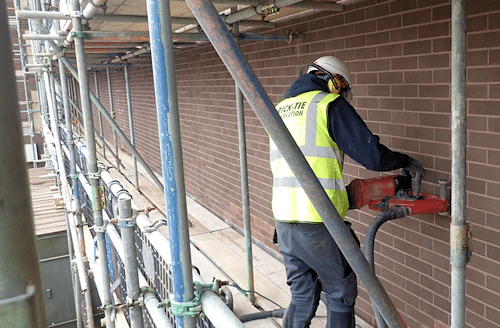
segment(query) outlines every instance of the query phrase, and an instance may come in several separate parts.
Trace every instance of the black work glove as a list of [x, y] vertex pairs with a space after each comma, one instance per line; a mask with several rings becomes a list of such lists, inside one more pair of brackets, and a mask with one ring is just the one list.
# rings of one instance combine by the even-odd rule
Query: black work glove
[[403, 169], [403, 174], [410, 174], [415, 180], [413, 185], [412, 190], [413, 191], [412, 196], [418, 199], [419, 197], [421, 186], [421, 181], [422, 179], [425, 174], [425, 170], [423, 169], [422, 164], [418, 161], [412, 158], [409, 166]]
[[420, 175], [420, 177], [423, 177], [425, 175], [425, 171], [421, 163], [418, 161], [412, 158], [409, 166], [403, 169], [405, 171], [408, 173], [413, 177], [417, 176], [415, 175]]

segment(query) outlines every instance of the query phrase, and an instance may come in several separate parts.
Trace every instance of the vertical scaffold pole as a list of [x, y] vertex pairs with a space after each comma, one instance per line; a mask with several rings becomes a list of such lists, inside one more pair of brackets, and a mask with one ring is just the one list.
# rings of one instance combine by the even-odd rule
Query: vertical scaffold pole
[[71, 229], [69, 221], [69, 214], [67, 211], [65, 214], [67, 235], [68, 249], [71, 266], [71, 271], [74, 299], [75, 304], [76, 320], [77, 328], [83, 328], [83, 314], [81, 305], [82, 301], [82, 291], [81, 286], [79, 281], [78, 270], [76, 262], [76, 258], [74, 254], [74, 246], [72, 242]]
[[143, 326], [142, 309], [139, 303], [139, 299], [141, 291], [139, 284], [138, 266], [137, 257], [137, 249], [135, 243], [135, 232], [136, 220], [132, 208], [132, 201], [131, 196], [127, 193], [121, 193], [118, 197], [118, 214], [119, 212], [118, 224], [120, 228], [123, 244], [124, 256], [123, 260], [125, 269], [125, 274], [127, 297], [127, 302], [130, 306], [129, 309], [131, 328], [142, 328]]
[[[51, 66], [50, 72], [50, 84], [51, 88], [47, 91], [54, 95], [49, 98], [49, 116], [51, 124], [50, 124], [49, 128], [54, 139], [59, 179], [61, 186], [60, 190], [65, 202], [67, 226], [68, 247], [71, 260], [76, 262], [74, 254], [79, 251], [77, 250], [73, 253], [74, 250], [72, 242], [71, 231], [69, 220], [71, 219], [69, 213], [73, 211], [72, 206], [68, 206], [71, 202], [70, 191], [68, 187], [67, 176], [65, 171], [64, 160], [62, 154], [61, 143], [61, 139], [57, 109], [57, 104], [55, 94], [55, 90], [54, 73]], [[82, 292], [81, 285], [78, 280], [78, 269], [76, 268], [73, 281], [74, 285], [74, 292], [76, 293], [75, 302], [78, 325], [82, 326], [82, 316], [80, 300]], [[63, 106], [68, 105], [64, 101], [64, 96], [62, 96], [63, 100]], [[43, 72], [46, 77], [48, 72]], [[91, 291], [84, 289], [86, 293]], [[91, 311], [92, 309], [92, 304], [90, 303]]]
[[[75, 250], [75, 255], [78, 251], [86, 260], [86, 255], [85, 244], [83, 234], [83, 229], [80, 198], [79, 199], [78, 177], [76, 167], [76, 148], [74, 143], [69, 98], [68, 82], [66, 72], [66, 68], [62, 59], [60, 57], [58, 60], [60, 74], [61, 90], [61, 94], [63, 102], [63, 106], [65, 115], [66, 141], [65, 141], [69, 151], [70, 175], [72, 184], [73, 200], [73, 206], [72, 210], [76, 212], [67, 219], [75, 219], [77, 244], [78, 250]], [[92, 305], [91, 290], [83, 290], [87, 317], [87, 326], [90, 328], [94, 328], [94, 317]], [[82, 307], [78, 302], [76, 307]]]
[[277, 146], [300, 184], [320, 215], [333, 238], [370, 295], [389, 327], [405, 327], [403, 320], [364, 256], [346, 225], [329, 198], [277, 112], [267, 94], [250, 67], [217, 11], [210, 0], [186, 0], [186, 2], [222, 60], [250, 104], [266, 130]]
[[[103, 158], [106, 159], [106, 147], [104, 143], [104, 134], [102, 118], [102, 115], [99, 111], [98, 113], [99, 127], [100, 135], [102, 142], [102, 150]], [[98, 99], [99, 99], [99, 89], [98, 78], [97, 69], [94, 69], [94, 76], [95, 90], [96, 88], [95, 94]]]
[[[111, 116], [114, 121], [116, 121], [116, 113], [114, 109], [112, 85], [109, 66], [106, 66], [106, 71], [107, 81], [109, 96], [109, 103]], [[118, 146], [117, 138], [115, 130], [112, 131], [113, 135], [113, 139], [115, 147], [115, 151], [117, 164], [117, 170], [119, 171], [121, 170], [120, 165]], [[103, 138], [104, 140], [104, 135]]]
[[[240, 170], [241, 180], [242, 204], [246, 253], [247, 275], [248, 290], [250, 290], [248, 297], [252, 304], [255, 304], [254, 285], [253, 259], [252, 250], [251, 222], [250, 209], [248, 174], [246, 139], [244, 105], [244, 99], [241, 91], [237, 84], [235, 84], [235, 90], [237, 109], [238, 135], [239, 143]], [[239, 33], [239, 24], [235, 23], [233, 26], [233, 32], [237, 37]]]
[[0, 214], [0, 323], [0, 327], [46, 327], [46, 323], [38, 257], [35, 242], [35, 233], [26, 162], [24, 152], [20, 114], [19, 110], [15, 75], [6, 5], [5, 1], [0, 0], [0, 64]]
[[[92, 191], [92, 204], [95, 223], [94, 228], [97, 238], [98, 255], [100, 266], [100, 278], [103, 289], [103, 298], [102, 302], [105, 314], [107, 328], [114, 328], [115, 326], [112, 317], [112, 303], [107, 263], [108, 263], [105, 238], [105, 232], [101, 202], [100, 179], [98, 169], [96, 151], [96, 143], [93, 124], [93, 119], [89, 88], [88, 78], [86, 65], [85, 50], [83, 38], [81, 17], [72, 17], [72, 23], [76, 34], [74, 40], [80, 89], [81, 105], [83, 116], [86, 144], [89, 155], [87, 159], [88, 173]], [[80, 5], [78, 0], [72, 0], [72, 9], [77, 12], [80, 10]]]
[[77, 211], [80, 211], [80, 202], [79, 198], [78, 185], [77, 183], [78, 179], [76, 169], [76, 158], [75, 147], [73, 137], [73, 132], [71, 116], [69, 99], [68, 84], [66, 72], [66, 68], [61, 58], [59, 58], [58, 61], [60, 77], [61, 95], [63, 102], [64, 115], [65, 117], [66, 138], [65, 142], [68, 148], [69, 152], [70, 172], [72, 184], [72, 188], [74, 197], [77, 202]]
[[[32, 148], [32, 155], [34, 160], [33, 165], [34, 169], [38, 167], [37, 158], [38, 160], [38, 153], [36, 148], [36, 144], [34, 140], [34, 128], [33, 107], [29, 90], [28, 91], [27, 76], [28, 70], [26, 69], [27, 59], [27, 52], [26, 47], [22, 38], [22, 33], [21, 22], [20, 18], [16, 14], [16, 19], [18, 39], [21, 61], [23, 76], [23, 84], [26, 103], [27, 113], [30, 126], [30, 140]], [[14, 3], [16, 10], [20, 10], [20, 0], [15, 0]]]
[[466, 105], [467, 86], [466, 81], [466, 51], [467, 47], [466, 28], [466, 0], [453, 0], [452, 5], [452, 90], [451, 101], [452, 115], [452, 127], [451, 131], [452, 143], [452, 183], [451, 206], [450, 245], [451, 285], [451, 328], [465, 328], [465, 274], [469, 249], [469, 230], [466, 219]]
[[[156, 0], [148, 0], [147, 5], [150, 36], [156, 102], [158, 119], [159, 135], [167, 213], [167, 218], [169, 230], [169, 241], [171, 252], [172, 273], [174, 297], [174, 301], [178, 303], [192, 301], [194, 294], [186, 202], [179, 116], [176, 87], [175, 70], [170, 11], [170, 1]], [[195, 319], [187, 316], [176, 316], [177, 327], [195, 327]]]
[[[126, 90], [127, 100], [128, 116], [129, 120], [130, 140], [131, 144], [135, 147], [135, 136], [133, 119], [132, 106], [131, 92], [130, 87], [130, 81], [128, 63], [124, 63], [124, 73]], [[133, 155], [133, 166], [134, 170], [135, 186], [138, 191], [139, 189], [139, 179], [137, 165], [137, 159], [134, 153]]]
[[[63, 106], [65, 121], [65, 128], [66, 140], [64, 141], [69, 151], [69, 172], [72, 184], [72, 191], [75, 201], [78, 205], [76, 210], [79, 211], [80, 208], [79, 203], [78, 187], [75, 180], [73, 177], [76, 173], [76, 166], [74, 150], [74, 146], [72, 134], [71, 117], [69, 106], [68, 85], [65, 67], [61, 59], [58, 59], [59, 72], [61, 87], [61, 97], [63, 102]], [[76, 263], [72, 264], [73, 280], [75, 296], [75, 304], [77, 316], [77, 324], [78, 328], [83, 327], [83, 315], [81, 309], [81, 297], [82, 291], [78, 279], [78, 270]], [[68, 241], [68, 246], [71, 260], [75, 261], [75, 255], [78, 250], [74, 250], [75, 246], [80, 249], [80, 244], [73, 245], [72, 241], [71, 232], [68, 213], [66, 213]]]
[[[100, 112], [119, 136], [125, 145], [136, 157], [138, 161], [143, 167], [146, 171], [155, 184], [160, 190], [165, 190], [162, 183], [147, 164], [140, 154], [137, 151], [127, 138], [124, 133], [112, 118], [104, 107], [100, 102], [95, 96], [91, 90], [90, 92], [90, 97]], [[66, 57], [61, 57], [64, 63], [77, 82], [79, 80], [78, 73]], [[53, 49], [60, 49], [53, 41], [51, 45]], [[108, 149], [114, 157], [115, 156], [110, 147]], [[78, 107], [75, 106], [75, 109], [78, 110]], [[102, 144], [105, 144], [104, 140]]]

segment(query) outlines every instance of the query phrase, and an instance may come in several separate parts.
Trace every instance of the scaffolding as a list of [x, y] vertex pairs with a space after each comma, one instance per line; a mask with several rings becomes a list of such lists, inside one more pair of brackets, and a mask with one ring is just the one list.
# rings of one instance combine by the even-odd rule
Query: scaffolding
[[[27, 106], [23, 113], [28, 115], [30, 141], [34, 166], [38, 163], [34, 137], [34, 113], [28, 80], [34, 78], [48, 155], [57, 175], [66, 210], [71, 261], [75, 263], [73, 279], [78, 327], [96, 327], [94, 308], [89, 286], [92, 272], [99, 294], [99, 302], [105, 316], [106, 327], [115, 327], [117, 310], [123, 313], [131, 327], [244, 327], [219, 296], [222, 281], [206, 283], [192, 267], [190, 249], [174, 63], [172, 21], [169, 1], [147, 0], [150, 43], [129, 57], [122, 56], [121, 61], [150, 51], [153, 69], [162, 161], [162, 182], [135, 149], [134, 130], [129, 84], [128, 63], [124, 64], [129, 122], [130, 140], [116, 123], [113, 113], [112, 92], [109, 70], [114, 64], [112, 60], [105, 66], [110, 100], [109, 113], [91, 89], [84, 40], [93, 38], [91, 33], [83, 30], [82, 19], [113, 19], [95, 13], [105, 1], [95, 1], [82, 10], [78, 1], [72, 0], [70, 13], [51, 11], [51, 7], [36, 0], [29, 0], [30, 11], [21, 10], [20, 2], [15, 0], [18, 43], [23, 73], [22, 80], [26, 101], [19, 104], [1, 104], [0, 117], [7, 117], [14, 107]], [[238, 89], [241, 164], [243, 197], [248, 197], [244, 121], [242, 114], [243, 95], [248, 101], [323, 219], [330, 233], [367, 290], [378, 311], [389, 327], [406, 327], [401, 317], [303, 156], [241, 52], [226, 24], [240, 21], [247, 15], [243, 10], [222, 19], [210, 0], [185, 0], [205, 34], [203, 39], [211, 42], [236, 82]], [[453, 182], [451, 263], [453, 268], [452, 327], [465, 327], [465, 267], [467, 263], [469, 237], [464, 215], [465, 167], [465, 1], [452, 1], [453, 55]], [[97, 159], [97, 147], [114, 157], [118, 171], [122, 165], [118, 150], [118, 137], [133, 155], [136, 188], [140, 190], [137, 162], [145, 169], [154, 183], [165, 195], [169, 233], [168, 238], [158, 231], [151, 231], [149, 218], [133, 202], [129, 193]], [[0, 294], [0, 314], [18, 304], [24, 305], [17, 320], [29, 319], [41, 328], [45, 325], [36, 264], [25, 262], [32, 276], [13, 285], [9, 292]], [[248, 289], [253, 291], [252, 246], [248, 199], [243, 198], [246, 236]], [[17, 126], [18, 115], [11, 115], [8, 120], [1, 119], [0, 154], [11, 154], [13, 145], [4, 143], [8, 136], [17, 136], [19, 132], [8, 130], [8, 126]], [[14, 182], [24, 189], [28, 187], [22, 156], [11, 156], [8, 168], [17, 166], [16, 172], [11, 175], [23, 178]], [[16, 240], [20, 234], [14, 233], [9, 238], [1, 236], [2, 243], [26, 243], [26, 254], [34, 254], [31, 232]], [[72, 29], [61, 44], [54, 42], [61, 39], [59, 18], [72, 20]], [[103, 118], [113, 127], [113, 148], [105, 141], [102, 125]], [[8, 60], [2, 60], [1, 75], [8, 81], [16, 81]], [[70, 44], [75, 48], [76, 68], [64, 53]], [[1, 91], [3, 100], [7, 95], [17, 93], [13, 82]], [[95, 261], [88, 261], [95, 237], [98, 254]], [[95, 128], [91, 104], [98, 108], [99, 129]], [[115, 37], [134, 38], [144, 34], [114, 32]], [[27, 19], [30, 35], [21, 36], [22, 19]], [[27, 44], [23, 40], [31, 40], [32, 64], [28, 64]], [[30, 203], [24, 190], [19, 193], [20, 202]], [[12, 218], [31, 217], [30, 213], [13, 213]], [[282, 1], [281, 6], [294, 5], [297, 1]], [[7, 16], [0, 18], [3, 30], [7, 24]], [[12, 54], [2, 50], [2, 58], [12, 58]], [[113, 295], [117, 295], [121, 305], [115, 305]], [[7, 235], [19, 228], [13, 224]], [[4, 44], [10, 43], [8, 38], [2, 37]], [[9, 280], [18, 274], [9, 272]], [[259, 38], [248, 34], [242, 38]], [[85, 145], [79, 140], [84, 135]], [[253, 292], [248, 296], [253, 303]], [[97, 92], [97, 78], [94, 74]]]

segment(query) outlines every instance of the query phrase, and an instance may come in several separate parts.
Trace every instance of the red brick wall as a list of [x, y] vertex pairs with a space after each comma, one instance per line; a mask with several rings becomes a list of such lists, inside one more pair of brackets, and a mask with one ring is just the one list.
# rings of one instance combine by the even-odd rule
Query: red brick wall
[[[236, 104], [235, 97], [235, 83], [211, 47], [205, 47], [199, 50], [183, 52], [177, 56], [178, 68], [177, 82], [182, 125], [187, 189], [192, 196], [220, 217], [242, 227], [242, 214]], [[253, 221], [252, 235], [262, 241], [270, 245], [274, 228], [269, 203], [271, 192], [271, 178], [268, 160], [268, 138], [252, 110], [246, 104], [245, 111], [247, 141], [251, 213]]]
[[[304, 40], [290, 43], [270, 41], [241, 43], [242, 50], [273, 102], [277, 103], [288, 87], [296, 78], [301, 65], [324, 55], [336, 55], [347, 63], [352, 73], [355, 97], [352, 103], [370, 128], [392, 149], [408, 153], [421, 161], [427, 170], [422, 192], [439, 195], [437, 179], [450, 178], [451, 164], [451, 12], [449, 0], [403, 0], [382, 2], [371, 0], [346, 7], [343, 13], [310, 12], [279, 21], [277, 29], [264, 32], [282, 34], [289, 30], [304, 33]], [[474, 255], [467, 267], [467, 327], [500, 327], [500, 244], [498, 236], [500, 232], [500, 114], [500, 1], [468, 0], [468, 33], [467, 200], [467, 219], [474, 227]], [[178, 93], [180, 106], [187, 193], [222, 219], [241, 225], [241, 199], [234, 81], [210, 45], [176, 53]], [[420, 215], [385, 224], [377, 234], [376, 253], [377, 273], [409, 327], [442, 327], [450, 325], [449, 216]], [[270, 246], [273, 232], [273, 221], [270, 206], [272, 180], [269, 168], [267, 135], [250, 107], [245, 104], [251, 208], [253, 236]], [[151, 69], [146, 67], [132, 68], [132, 92], [138, 147], [156, 170], [160, 168]], [[348, 216], [362, 240], [369, 224], [378, 212], [363, 210], [349, 212]], [[373, 324], [372, 309], [366, 293], [361, 285], [356, 313]], [[355, 177], [371, 177], [376, 175], [348, 159], [344, 172], [348, 181]], [[105, 75], [101, 74], [101, 95], [104, 105], [108, 105]], [[115, 104], [118, 115], [123, 115], [124, 130], [129, 131], [125, 112]], [[118, 80], [124, 79], [121, 69], [112, 76]], [[113, 86], [114, 93], [118, 95], [118, 87]]]
[[[156, 109], [151, 65], [138, 65], [129, 67], [129, 73], [131, 100], [136, 147], [139, 153], [147, 160], [150, 167], [156, 172], [161, 173], [161, 162], [158, 138], [158, 126], [156, 118]], [[112, 100], [116, 122], [130, 141], [130, 135], [129, 120], [126, 93], [125, 77], [123, 67], [115, 67], [110, 68], [110, 73]], [[101, 67], [97, 70], [97, 83], [99, 90], [99, 98], [101, 103], [111, 115], [110, 99], [106, 69]], [[112, 128], [103, 115], [102, 122], [105, 140], [115, 153], [115, 147]], [[100, 127], [99, 118], [97, 114], [97, 107], [93, 103], [94, 119], [94, 124], [96, 129], [100, 132]], [[89, 82], [91, 90], [97, 95], [95, 84], [95, 76], [93, 72], [89, 76]], [[123, 151], [130, 154], [130, 152], [121, 140], [119, 136], [116, 137], [119, 147], [119, 152]], [[116, 165], [116, 162], [112, 155], [106, 149], [106, 158]]]

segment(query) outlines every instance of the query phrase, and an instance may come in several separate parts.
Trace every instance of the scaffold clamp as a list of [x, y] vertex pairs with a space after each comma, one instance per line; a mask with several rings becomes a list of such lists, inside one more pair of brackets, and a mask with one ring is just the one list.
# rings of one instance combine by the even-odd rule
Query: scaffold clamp
[[70, 13], [69, 11], [69, 16], [72, 18], [79, 18], [83, 16], [83, 12], [81, 11], [71, 11]]
[[221, 286], [225, 283], [215, 279], [211, 283], [203, 284], [198, 282], [194, 282], [194, 298], [190, 301], [182, 302], [178, 302], [168, 299], [158, 305], [159, 308], [163, 308], [167, 307], [171, 309], [172, 314], [175, 316], [183, 316], [198, 317], [203, 315], [202, 308], [200, 301], [202, 296], [204, 292], [209, 290], [219, 294], [219, 290]]
[[167, 300], [167, 306], [170, 307], [171, 311], [174, 316], [184, 316], [197, 317], [201, 315], [202, 309], [201, 305], [196, 297], [192, 301], [182, 302], [176, 302], [172, 300]]
[[83, 39], [84, 37], [84, 33], [81, 31], [72, 31], [71, 34], [73, 37], [74, 38], [79, 38]]
[[118, 226], [125, 228], [134, 228], [136, 224], [136, 221], [137, 211], [133, 210], [132, 212], [132, 216], [130, 217], [118, 217]]
[[93, 230], [97, 233], [105, 233], [106, 231], [106, 224], [102, 226], [93, 225]]

